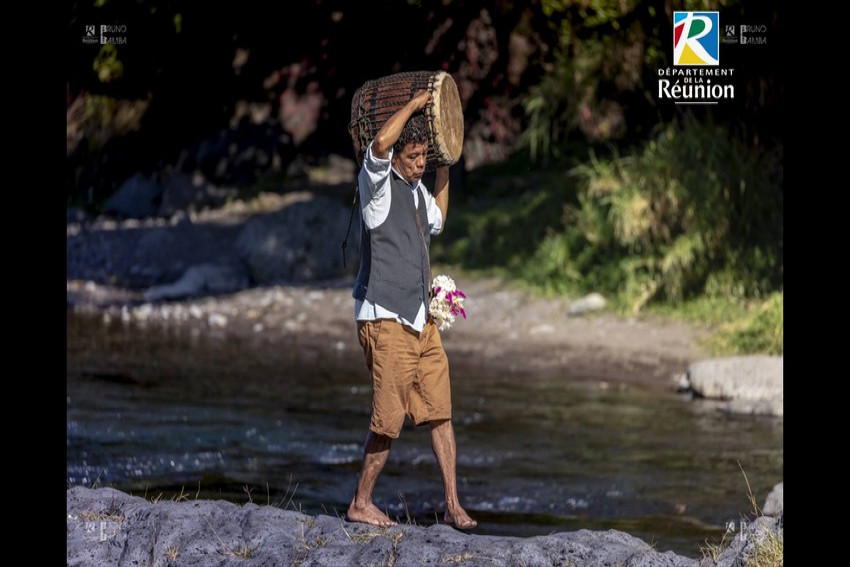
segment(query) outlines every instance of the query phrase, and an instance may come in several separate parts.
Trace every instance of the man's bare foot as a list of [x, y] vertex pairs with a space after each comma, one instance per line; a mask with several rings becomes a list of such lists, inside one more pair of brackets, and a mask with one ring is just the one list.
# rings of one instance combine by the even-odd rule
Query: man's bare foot
[[366, 507], [359, 507], [352, 501], [347, 513], [347, 520], [354, 522], [360, 522], [383, 527], [388, 527], [397, 525], [397, 523], [391, 520], [387, 515], [382, 512], [371, 502]]
[[447, 510], [444, 515], [444, 523], [462, 530], [469, 530], [475, 528], [478, 524], [478, 522], [472, 519], [462, 508], [458, 508], [454, 513], [451, 513]]

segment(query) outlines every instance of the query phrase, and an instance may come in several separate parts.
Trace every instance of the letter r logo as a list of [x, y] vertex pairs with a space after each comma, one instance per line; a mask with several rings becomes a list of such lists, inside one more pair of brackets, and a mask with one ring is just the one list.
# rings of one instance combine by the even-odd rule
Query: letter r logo
[[674, 21], [673, 30], [674, 40], [673, 61], [675, 66], [688, 65], [706, 65], [715, 66], [719, 65], [719, 12], [684, 12], [676, 11], [674, 15]]

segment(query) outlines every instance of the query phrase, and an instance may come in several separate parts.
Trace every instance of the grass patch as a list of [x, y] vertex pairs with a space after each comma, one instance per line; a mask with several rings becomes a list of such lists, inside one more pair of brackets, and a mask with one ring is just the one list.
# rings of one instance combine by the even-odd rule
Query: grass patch
[[203, 516], [217, 541], [218, 541], [221, 552], [226, 555], [230, 555], [242, 559], [246, 559], [251, 558], [258, 547], [258, 545], [251, 545], [244, 543], [240, 543], [231, 547], [225, 543], [214, 528], [208, 517], [204, 515]]
[[706, 540], [704, 545], [701, 545], [699, 549], [701, 554], [702, 558], [715, 562], [719, 559], [721, 553], [727, 549], [731, 543], [731, 538], [729, 538], [730, 532], [726, 531], [719, 541]]
[[721, 354], [763, 353], [773, 355], [783, 354], [784, 335], [783, 298], [783, 292], [773, 293], [767, 300], [751, 305], [745, 315], [721, 326], [712, 338], [711, 343], [712, 351]]
[[346, 534], [351, 541], [361, 544], [365, 544], [370, 542], [377, 537], [383, 536], [384, 534], [380, 532], [361, 532], [352, 534], [348, 533]]
[[362, 532], [349, 532], [342, 524], [341, 529], [348, 539], [356, 543], [365, 544], [378, 537], [385, 537], [395, 545], [404, 537], [404, 531], [392, 529], [397, 526], [379, 527], [373, 530]]
[[87, 511], [81, 512], [78, 516], [79, 519], [85, 522], [97, 522], [106, 521], [120, 523], [118, 524], [124, 523], [125, 517], [117, 512], [110, 510], [105, 511]]
[[301, 548], [307, 551], [320, 548], [325, 546], [329, 542], [329, 538], [319, 535], [314, 538], [309, 540], [305, 539], [303, 533], [302, 534]]
[[716, 328], [731, 321], [740, 320], [746, 317], [752, 303], [736, 299], [704, 296], [676, 303], [655, 304], [647, 307], [646, 314], [680, 320], [695, 324], [700, 324]]
[[308, 516], [306, 520], [301, 520], [301, 533], [300, 537], [301, 543], [300, 547], [303, 551], [307, 551], [323, 547], [331, 540], [327, 537], [322, 534], [319, 534], [312, 538], [308, 539], [305, 532], [305, 525], [307, 530], [312, 529], [315, 525], [316, 518], [312, 516]]
[[121, 513], [120, 509], [116, 506], [114, 497], [107, 508], [102, 510], [92, 510], [84, 511], [78, 514], [77, 518], [85, 522], [100, 522], [107, 521], [122, 524], [125, 520], [125, 516]]
[[173, 546], [166, 549], [165, 554], [165, 558], [170, 562], [175, 561], [179, 555], [179, 549]]
[[[173, 502], [178, 502], [189, 501], [189, 494], [185, 492], [185, 487], [181, 487], [180, 492], [171, 496], [170, 498], [167, 498], [163, 492], [159, 492], [155, 497], [148, 498], [147, 489], [145, 491], [143, 497], [151, 503], [156, 504], [166, 499]], [[195, 495], [195, 500], [199, 499], [200, 491], [200, 483], [199, 481], [198, 490]]]
[[744, 567], [783, 567], [784, 563], [784, 544], [782, 532], [774, 532], [768, 530], [756, 535], [758, 539], [753, 549], [753, 553], [745, 560]]
[[706, 296], [679, 303], [654, 305], [645, 310], [647, 314], [679, 320], [710, 328], [711, 333], [703, 345], [715, 356], [753, 354], [782, 355], [784, 351], [784, 319], [783, 314], [784, 292], [778, 291], [761, 300], [753, 299], [745, 300], [723, 297], [712, 297]]
[[245, 544], [240, 544], [240, 545], [232, 549], [227, 550], [234, 556], [241, 559], [247, 559], [252, 557], [258, 546], [252, 546]]

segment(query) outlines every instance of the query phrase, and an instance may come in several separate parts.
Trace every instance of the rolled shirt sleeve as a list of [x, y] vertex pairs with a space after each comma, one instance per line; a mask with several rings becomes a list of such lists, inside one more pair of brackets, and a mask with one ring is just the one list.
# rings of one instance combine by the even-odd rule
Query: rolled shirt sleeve
[[373, 156], [371, 142], [365, 153], [363, 165], [358, 176], [359, 195], [363, 219], [367, 228], [371, 230], [381, 225], [386, 219], [389, 213], [391, 202], [390, 178], [393, 149], [389, 148], [389, 153], [387, 159], [381, 159]]
[[370, 143], [366, 150], [364, 158], [364, 167], [363, 169], [367, 176], [373, 190], [381, 187], [384, 179], [388, 178], [391, 168], [391, 161], [393, 154], [393, 148], [390, 146], [387, 158], [383, 159], [374, 156], [372, 152], [372, 143]]

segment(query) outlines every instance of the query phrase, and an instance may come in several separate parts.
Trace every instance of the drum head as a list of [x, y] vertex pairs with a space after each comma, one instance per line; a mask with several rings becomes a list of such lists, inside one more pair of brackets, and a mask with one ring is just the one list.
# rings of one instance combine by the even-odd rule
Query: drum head
[[439, 72], [434, 83], [433, 102], [434, 143], [436, 152], [441, 156], [441, 162], [447, 166], [456, 163], [461, 155], [463, 146], [464, 124], [461, 102], [456, 83], [448, 73]]

